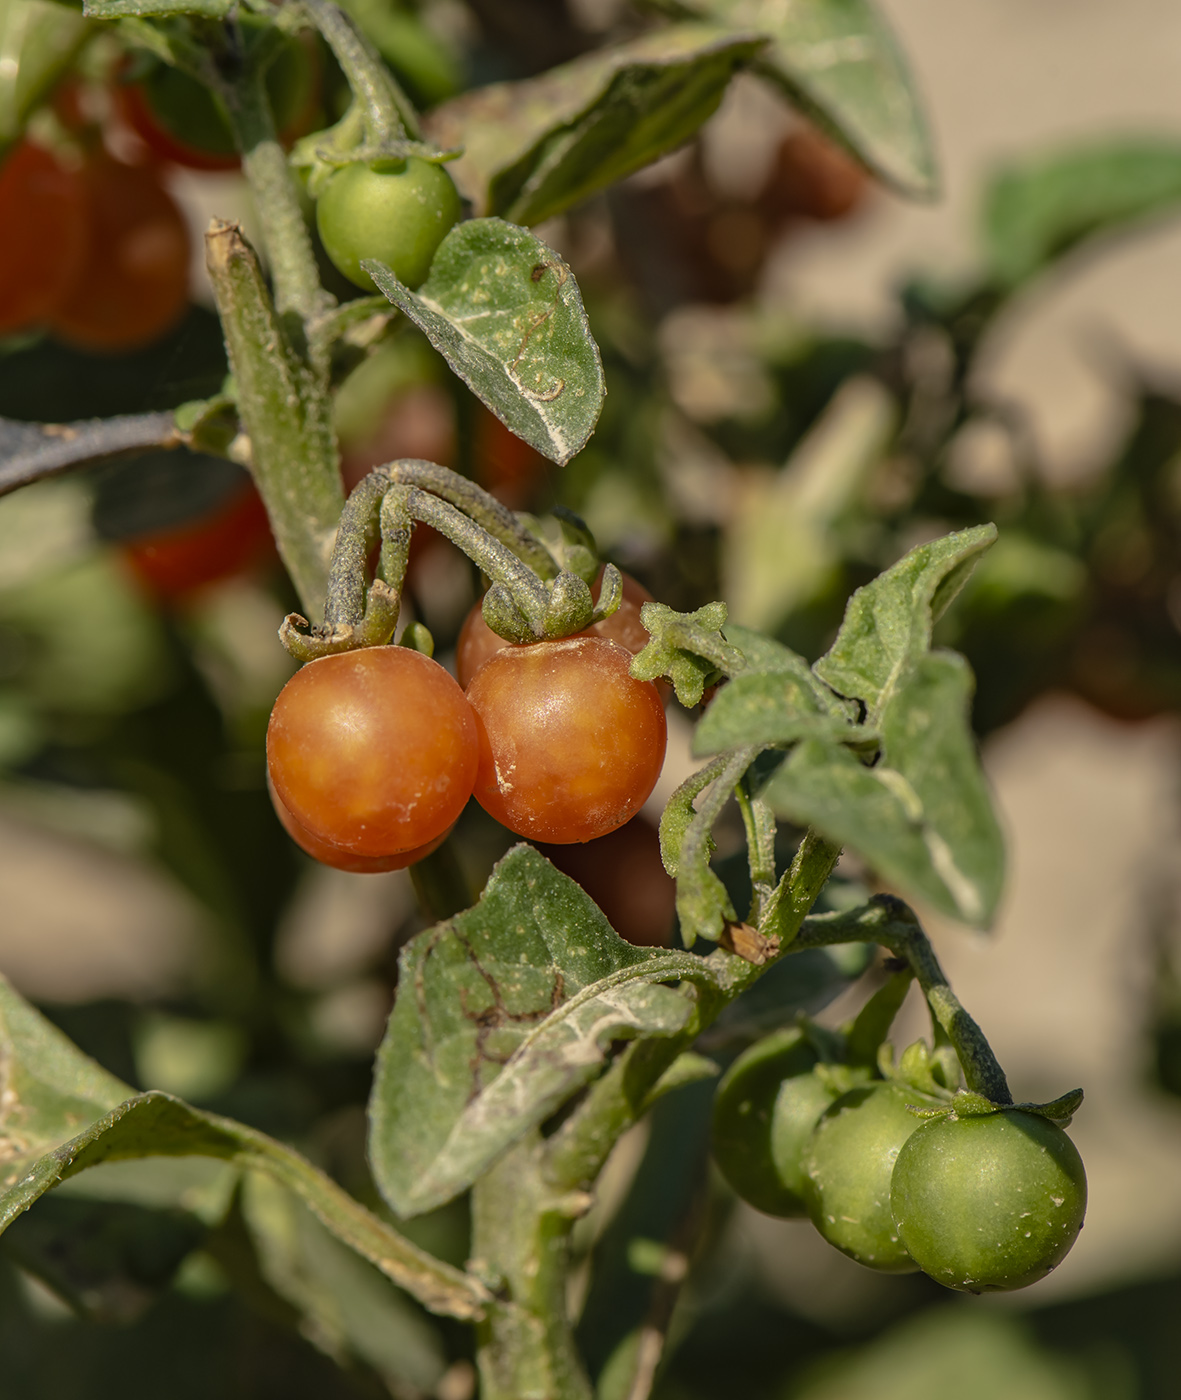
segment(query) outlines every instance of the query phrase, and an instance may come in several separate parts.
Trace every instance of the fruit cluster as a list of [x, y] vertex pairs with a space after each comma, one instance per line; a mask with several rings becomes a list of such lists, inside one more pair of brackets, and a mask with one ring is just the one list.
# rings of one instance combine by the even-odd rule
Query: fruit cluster
[[947, 1287], [976, 1293], [1020, 1289], [1043, 1278], [1066, 1256], [1081, 1229], [1086, 1205], [1086, 1182], [1081, 1157], [1061, 1126], [1031, 1108], [989, 1104], [975, 1094], [939, 1092], [933, 1080], [921, 1087], [902, 1075], [881, 1079], [870, 1068], [824, 1062], [808, 1031], [794, 1027], [770, 1035], [737, 1058], [719, 1085], [713, 1123], [715, 1161], [734, 1190], [758, 1210], [780, 1217], [809, 1216], [823, 1238], [863, 1265], [892, 1274], [921, 1270]]
[[186, 220], [165, 187], [155, 163], [133, 164], [117, 159], [99, 145], [69, 163], [42, 146], [25, 139], [0, 166], [0, 225], [5, 229], [5, 257], [0, 269], [0, 336], [44, 326], [69, 343], [91, 351], [125, 350], [149, 343], [176, 323], [187, 305], [190, 245]]
[[558, 640], [491, 648], [477, 660], [461, 642], [459, 669], [466, 692], [437, 662], [405, 646], [378, 646], [319, 658], [306, 664], [286, 685], [274, 705], [267, 736], [268, 771], [276, 809], [290, 835], [305, 851], [327, 864], [353, 871], [382, 871], [411, 865], [436, 847], [453, 825], [471, 796], [510, 831], [533, 840], [561, 844], [589, 841], [621, 828], [641, 809], [660, 775], [666, 744], [666, 721], [658, 689], [629, 675], [632, 651], [598, 632], [590, 631]]

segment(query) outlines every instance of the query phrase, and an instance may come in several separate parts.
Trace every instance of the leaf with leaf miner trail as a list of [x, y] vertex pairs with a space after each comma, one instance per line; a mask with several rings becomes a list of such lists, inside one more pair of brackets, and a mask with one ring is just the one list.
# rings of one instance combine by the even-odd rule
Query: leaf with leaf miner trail
[[600, 357], [573, 273], [557, 253], [527, 230], [492, 217], [463, 222], [450, 231], [437, 250], [427, 281], [415, 292], [408, 289], [381, 263], [366, 259], [362, 264], [384, 295], [419, 327], [460, 378], [513, 433], [560, 466], [581, 450], [594, 430], [606, 391]]
[[460, 1193], [513, 1144], [601, 1071], [612, 1042], [628, 1037], [673, 1035], [686, 1021], [693, 1005], [685, 993], [657, 984], [692, 973], [706, 977], [700, 958], [638, 949], [619, 938], [584, 892], [528, 845], [518, 845], [497, 865], [476, 907], [419, 934], [401, 954], [398, 999], [379, 1053], [370, 1111], [372, 1164], [378, 1185], [398, 1215], [411, 1216], [436, 1207]]

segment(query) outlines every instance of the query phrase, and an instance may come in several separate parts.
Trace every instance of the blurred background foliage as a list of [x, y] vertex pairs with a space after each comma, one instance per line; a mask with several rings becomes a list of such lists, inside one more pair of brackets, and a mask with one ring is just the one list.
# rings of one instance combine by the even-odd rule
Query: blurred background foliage
[[[1181, 141], [1111, 134], [1010, 160], [982, 189], [970, 268], [905, 280], [882, 327], [838, 330], [774, 293], [768, 270], [800, 243], [842, 245], [884, 198], [845, 153], [798, 119], [769, 135], [724, 108], [725, 140], [766, 153], [744, 191], [719, 178], [718, 131], [541, 229], [575, 267], [611, 391], [595, 438], [563, 473], [512, 437], [446, 371], [419, 333], [402, 322], [342, 385], [336, 409], [348, 482], [392, 456], [427, 456], [469, 474], [518, 510], [567, 505], [587, 518], [605, 552], [678, 610], [727, 598], [732, 620], [768, 630], [811, 658], [827, 647], [850, 592], [925, 538], [991, 518], [1002, 534], [941, 630], [978, 675], [974, 722], [982, 740], [1063, 692], [1121, 723], [1173, 717], [1181, 704], [1181, 395], [1175, 375], [1119, 366], [1123, 438], [1083, 475], [1048, 472], [1027, 413], [980, 388], [979, 370], [997, 325], [1181, 204]], [[263, 740], [270, 704], [290, 670], [274, 631], [292, 602], [245, 474], [221, 461], [158, 453], [27, 488], [0, 502], [0, 964], [79, 1045], [132, 1085], [168, 1089], [296, 1143], [376, 1210], [362, 1149], [371, 1057], [392, 999], [398, 948], [422, 925], [408, 876], [356, 877], [310, 866], [280, 832], [266, 794]], [[657, 1394], [663, 1400], [860, 1400], [992, 1400], [1163, 1400], [1176, 1394], [1181, 1253], [1091, 1269], [1083, 1283], [998, 1304], [951, 1298], [924, 1277], [879, 1279], [811, 1247], [802, 1229], [759, 1221], [702, 1173], [708, 1085], [673, 1096], [619, 1149], [594, 1214], [580, 1227], [581, 1343], [609, 1369], [621, 1305], [660, 1312], [663, 1282], [688, 1272]], [[429, 1317], [325, 1233], [292, 1197], [203, 1161], [97, 1168], [57, 1191], [0, 1243], [0, 1348], [12, 1396], [429, 1396], [465, 1400], [475, 1386], [466, 1333]], [[609, 39], [619, 6], [534, 0], [353, 1], [348, 6], [424, 106], [473, 84], [537, 72]], [[216, 391], [226, 371], [217, 322], [198, 280], [193, 305], [159, 339], [124, 353], [91, 353], [44, 334], [0, 341], [0, 416], [52, 422], [169, 407]], [[1152, 973], [1134, 996], [1136, 1083], [1118, 1087], [1177, 1117], [1181, 1090], [1181, 970], [1172, 886], [1150, 870], [1126, 898]], [[592, 848], [550, 852], [637, 942], [674, 938], [671, 896], [646, 818]], [[410, 603], [446, 656], [480, 587], [467, 561], [421, 530], [410, 575]], [[461, 821], [456, 844], [474, 890], [511, 839], [477, 809]], [[234, 174], [176, 174], [172, 185], [194, 223], [245, 198]], [[404, 1228], [447, 1259], [465, 1259], [467, 1221], [462, 1201]], [[339, 112], [341, 83], [322, 53], [321, 119]], [[696, 1246], [660, 1233], [687, 1210], [699, 1229]], [[823, 969], [817, 1007], [844, 985]], [[112, 111], [109, 140], [136, 140]]]

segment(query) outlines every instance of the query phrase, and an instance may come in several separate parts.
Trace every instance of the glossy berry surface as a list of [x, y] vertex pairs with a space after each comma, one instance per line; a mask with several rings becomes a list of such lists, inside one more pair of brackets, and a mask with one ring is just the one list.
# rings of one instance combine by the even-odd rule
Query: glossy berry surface
[[267, 733], [268, 770], [278, 796], [300, 827], [315, 837], [360, 856], [386, 856], [425, 845], [449, 830], [470, 797], [477, 769], [478, 743], [474, 715], [457, 683], [436, 662], [406, 647], [374, 647], [322, 658], [305, 665], [286, 685], [274, 705]]
[[1062, 1129], [1041, 1116], [1009, 1108], [989, 1115], [941, 1117], [922, 1124], [901, 1149], [893, 1176], [891, 1196], [893, 1214], [904, 1246], [923, 1270], [947, 1287], [976, 1293], [1022, 1288], [1043, 1278], [1067, 1255], [1082, 1226], [1087, 1196], [1085, 1172], [1077, 1149]]
[[801, 1153], [817, 1121], [835, 1097], [831, 1089], [812, 1072], [819, 1056], [802, 1030], [792, 1027], [766, 1037], [739, 1056], [719, 1083], [713, 1110], [713, 1156], [724, 1177], [739, 1196], [765, 1214], [787, 1218], [807, 1215]]
[[446, 837], [446, 832], [420, 847], [383, 856], [370, 856], [358, 855], [316, 836], [298, 823], [276, 794], [273, 783], [268, 781], [268, 787], [275, 812], [285, 831], [304, 852], [322, 864], [351, 873], [382, 873], [405, 868], [419, 861], [438, 847]]
[[917, 1266], [904, 1246], [891, 1211], [891, 1180], [896, 1160], [903, 1144], [923, 1121], [909, 1111], [908, 1104], [924, 1102], [918, 1092], [891, 1082], [851, 1089], [835, 1101], [821, 1117], [810, 1138], [803, 1159], [809, 1215], [822, 1236], [841, 1251], [870, 1268], [891, 1273], [914, 1272]]
[[474, 795], [484, 808], [511, 831], [534, 840], [562, 844], [592, 840], [622, 826], [637, 813], [650, 794], [661, 771], [668, 736], [663, 708], [655, 686], [630, 677], [631, 653], [602, 638], [581, 636], [496, 651], [476, 673], [466, 691], [479, 729], [479, 767]]
[[354, 284], [370, 292], [377, 289], [360, 264], [363, 259], [375, 259], [387, 265], [403, 284], [414, 289], [426, 279], [436, 249], [462, 213], [458, 191], [444, 168], [415, 156], [386, 168], [358, 162], [344, 166], [332, 176], [316, 205], [317, 226], [325, 251], [338, 270]]

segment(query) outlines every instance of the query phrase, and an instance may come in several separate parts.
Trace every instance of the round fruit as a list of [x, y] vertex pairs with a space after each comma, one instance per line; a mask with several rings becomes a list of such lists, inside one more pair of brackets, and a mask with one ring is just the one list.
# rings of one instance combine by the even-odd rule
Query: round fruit
[[85, 257], [87, 243], [86, 198], [80, 177], [61, 166], [51, 153], [26, 140], [15, 148], [0, 167], [0, 221], [4, 252], [0, 262], [0, 336], [43, 322], [75, 280]]
[[913, 1272], [917, 1268], [900, 1239], [890, 1208], [891, 1177], [900, 1148], [922, 1122], [907, 1106], [924, 1100], [915, 1090], [890, 1082], [854, 1088], [837, 1099], [820, 1118], [804, 1151], [805, 1188], [809, 1215], [821, 1235], [837, 1248], [864, 1265], [885, 1272]]
[[304, 666], [286, 685], [275, 702], [267, 732], [268, 770], [278, 796], [298, 825], [317, 838], [359, 856], [386, 856], [424, 846], [451, 828], [471, 794], [479, 757], [475, 717], [458, 685], [436, 662], [408, 648], [386, 646], [323, 657]]
[[274, 549], [267, 513], [253, 485], [247, 484], [208, 514], [166, 530], [124, 541], [123, 552], [134, 572], [155, 596], [163, 600], [179, 599], [211, 583], [240, 574]]
[[318, 861], [331, 867], [352, 873], [383, 873], [408, 867], [428, 855], [439, 846], [446, 837], [446, 832], [420, 847], [383, 856], [364, 856], [354, 854], [319, 838], [300, 825], [277, 796], [273, 785], [268, 776], [268, 788], [276, 815], [289, 836], [304, 852]]
[[369, 291], [377, 290], [371, 278], [360, 267], [361, 260], [373, 258], [387, 265], [401, 282], [413, 289], [425, 281], [437, 248], [462, 213], [459, 195], [449, 175], [441, 166], [413, 156], [404, 161], [348, 164], [332, 175], [316, 206], [317, 227], [325, 250], [336, 268], [354, 284]]
[[1039, 1115], [1010, 1108], [981, 1116], [945, 1116], [919, 1125], [897, 1156], [891, 1195], [892, 1209], [903, 1244], [920, 1267], [944, 1286], [976, 1293], [1022, 1288], [1043, 1278], [1066, 1256], [1082, 1227], [1087, 1197], [1085, 1172], [1077, 1149], [1062, 1129]]
[[558, 870], [574, 879], [593, 900], [619, 935], [636, 946], [666, 947], [671, 943], [675, 925], [676, 883], [663, 866], [657, 827], [641, 813], [613, 832], [589, 842], [559, 845], [538, 843], [538, 848]]
[[475, 674], [467, 690], [479, 732], [479, 767], [474, 795], [484, 808], [511, 831], [534, 840], [562, 844], [592, 840], [618, 828], [632, 818], [650, 795], [662, 768], [667, 738], [666, 720], [659, 696], [653, 684], [634, 680], [629, 673], [631, 654], [600, 637], [579, 636], [496, 651]]
[[64, 339], [84, 349], [106, 351], [124, 350], [151, 343], [178, 321], [188, 302], [189, 239], [186, 221], [152, 166], [126, 164], [100, 151], [89, 157], [81, 176], [87, 204], [88, 240], [85, 255], [72, 283], [48, 319], [52, 329]]
[[[635, 656], [651, 639], [640, 618], [640, 609], [644, 603], [653, 601], [652, 595], [640, 583], [626, 574], [622, 574], [623, 594], [619, 608], [612, 616], [575, 635], [603, 637], [618, 644]], [[468, 614], [460, 633], [457, 646], [457, 671], [460, 684], [465, 688], [481, 665], [494, 653], [514, 645], [493, 631], [484, 620], [481, 603], [477, 603]], [[592, 597], [597, 604], [602, 582], [601, 569], [592, 587]]]
[[713, 1110], [713, 1154], [721, 1173], [739, 1196], [767, 1215], [789, 1218], [807, 1215], [801, 1154], [820, 1116], [832, 1102], [835, 1094], [813, 1071], [819, 1056], [802, 1030], [792, 1027], [768, 1036], [740, 1055], [719, 1083]]

